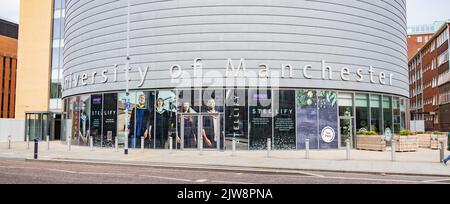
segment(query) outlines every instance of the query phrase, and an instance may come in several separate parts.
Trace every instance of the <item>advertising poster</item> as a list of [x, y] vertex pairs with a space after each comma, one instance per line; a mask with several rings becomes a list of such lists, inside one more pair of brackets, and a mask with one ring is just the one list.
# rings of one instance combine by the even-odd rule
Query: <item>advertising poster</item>
[[226, 91], [225, 100], [226, 107], [225, 108], [225, 148], [232, 147], [232, 142], [233, 138], [236, 138], [236, 149], [241, 150], [248, 150], [248, 116], [247, 95], [247, 91], [242, 89], [230, 89]]
[[312, 90], [300, 90], [296, 92], [297, 114], [297, 149], [305, 149], [305, 143], [306, 139], [309, 139], [310, 149], [318, 149], [318, 125], [317, 123], [318, 119], [317, 100], [317, 96], [316, 91]]
[[114, 147], [115, 143], [115, 138], [117, 134], [117, 94], [104, 94], [103, 107], [103, 117], [102, 140], [102, 146], [109, 147]]
[[[129, 98], [130, 106], [128, 112], [128, 119], [127, 121], [125, 117], [126, 115], [125, 109], [126, 97], [126, 93], [118, 93], [118, 120], [117, 133], [118, 141], [119, 145], [124, 145], [125, 139], [125, 131], [128, 126], [130, 122], [132, 109], [136, 108], [137, 101], [136, 92], [130, 92], [128, 98]], [[127, 123], [125, 122], [128, 121]]]
[[95, 146], [101, 146], [102, 144], [102, 128], [101, 130], [102, 124], [102, 107], [103, 97], [100, 93], [99, 95], [92, 95], [91, 98], [91, 103], [90, 114], [91, 118], [90, 123], [90, 135], [93, 137]]
[[295, 102], [295, 91], [281, 91], [274, 91], [274, 98], [279, 100], [274, 100], [274, 136], [274, 149], [291, 150], [296, 149], [296, 138], [295, 123], [296, 119]]
[[319, 112], [319, 149], [338, 149], [338, 112], [337, 97], [337, 93], [332, 91], [319, 91], [318, 94], [319, 104], [318, 102]]
[[91, 100], [89, 95], [85, 95], [87, 96], [81, 96], [79, 104], [80, 109], [79, 114], [79, 144], [85, 146], [89, 145], [90, 129], [90, 106]]
[[[267, 138], [272, 138], [272, 98], [270, 90], [249, 90], [249, 101], [251, 105], [249, 105], [250, 125], [250, 150], [260, 150], [267, 149]], [[272, 142], [273, 145], [273, 139]]]
[[176, 149], [178, 148], [179, 144], [176, 139], [176, 127], [175, 123], [176, 105], [174, 104], [176, 96], [175, 92], [169, 91], [159, 91], [156, 96], [154, 105], [155, 107], [151, 110], [152, 114], [152, 122], [153, 128], [151, 128], [151, 140], [153, 145], [155, 149], [169, 149], [169, 137], [173, 137], [173, 148]]
[[72, 139], [71, 143], [75, 145], [79, 145], [79, 130], [80, 110], [79, 105], [80, 101], [80, 97], [79, 96], [77, 97], [73, 97], [71, 101], [72, 111]]

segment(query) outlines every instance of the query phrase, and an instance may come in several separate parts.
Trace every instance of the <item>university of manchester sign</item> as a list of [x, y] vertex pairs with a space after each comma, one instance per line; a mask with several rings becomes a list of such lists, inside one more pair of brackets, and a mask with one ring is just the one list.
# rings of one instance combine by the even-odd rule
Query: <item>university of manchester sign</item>
[[[321, 60], [320, 67], [315, 67], [310, 64], [299, 66], [291, 64], [281, 64], [277, 67], [270, 67], [267, 63], [262, 63], [251, 66], [258, 67], [257, 78], [265, 79], [273, 77], [277, 77], [283, 79], [304, 79], [327, 80], [335, 80], [359, 82], [369, 82], [373, 84], [386, 85], [392, 86], [394, 77], [393, 73], [377, 72], [371, 65], [365, 69], [344, 66], [339, 68], [328, 65], [325, 60]], [[90, 73], [79, 73], [75, 74], [69, 73], [64, 78], [64, 84], [63, 89], [67, 90], [83, 86], [99, 84], [104, 84], [110, 82], [118, 82], [118, 77], [120, 72], [125, 72], [125, 68], [121, 68], [117, 65], [113, 65], [110, 69], [104, 69], [99, 73], [95, 71]], [[172, 79], [187, 79], [195, 77], [197, 79], [203, 76], [198, 76], [198, 73], [206, 66], [202, 59], [197, 58], [193, 60], [193, 64], [188, 68], [183, 67], [179, 64], [175, 64], [168, 68], [168, 73]], [[246, 60], [242, 58], [237, 60], [229, 59], [224, 61], [225, 74], [223, 78], [249, 77]], [[139, 88], [143, 86], [146, 80], [152, 80], [147, 78], [149, 76], [150, 66], [139, 67], [131, 67], [129, 71], [138, 71], [137, 79], [129, 79], [127, 80], [138, 81], [135, 88]], [[321, 72], [320, 77], [313, 77], [312, 71]], [[193, 75], [185, 76], [184, 71], [193, 71]], [[339, 72], [339, 78], [335, 78], [333, 73]], [[273, 75], [278, 69], [279, 73]]]

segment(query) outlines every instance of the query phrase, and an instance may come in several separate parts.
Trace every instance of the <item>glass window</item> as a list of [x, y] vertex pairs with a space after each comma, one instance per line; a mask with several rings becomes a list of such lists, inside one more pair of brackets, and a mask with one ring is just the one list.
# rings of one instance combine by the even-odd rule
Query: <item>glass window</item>
[[384, 127], [382, 133], [384, 133], [387, 128], [391, 129], [391, 131], [393, 130], [393, 126], [392, 102], [392, 97], [388, 96], [383, 96], [383, 121]]
[[273, 106], [274, 116], [274, 149], [289, 150], [296, 149], [296, 133], [295, 126], [296, 122], [295, 99], [295, 91], [291, 90], [273, 90], [274, 96], [273, 95], [274, 100]]
[[402, 129], [401, 124], [401, 119], [400, 102], [400, 98], [396, 97], [393, 97], [393, 121], [394, 133], [399, 134], [401, 129]]
[[272, 138], [272, 143], [273, 145], [272, 130], [272, 116], [273, 118], [272, 109], [272, 94], [270, 90], [256, 89], [250, 89], [249, 92], [249, 106], [250, 140], [250, 149], [255, 150], [260, 150], [267, 149], [267, 138]]
[[356, 127], [357, 131], [362, 130], [369, 130], [369, 115], [370, 117], [369, 108], [368, 95], [366, 94], [356, 94], [355, 100], [356, 102]]
[[296, 109], [297, 121], [297, 149], [305, 149], [305, 143], [306, 139], [309, 139], [310, 147], [312, 149], [318, 149], [319, 145], [318, 136], [318, 123], [317, 92], [314, 90], [300, 90], [296, 92], [296, 103], [297, 111]]
[[351, 93], [339, 93], [338, 98], [340, 122], [340, 124], [341, 147], [345, 147], [346, 143], [346, 140], [350, 140], [351, 144], [353, 144], [355, 140], [354, 139], [355, 132], [353, 126], [354, 128], [353, 111], [353, 94]]
[[381, 100], [381, 96], [377, 95], [371, 95], [370, 98], [371, 117], [371, 125], [370, 130], [378, 133], [382, 133], [382, 118]]

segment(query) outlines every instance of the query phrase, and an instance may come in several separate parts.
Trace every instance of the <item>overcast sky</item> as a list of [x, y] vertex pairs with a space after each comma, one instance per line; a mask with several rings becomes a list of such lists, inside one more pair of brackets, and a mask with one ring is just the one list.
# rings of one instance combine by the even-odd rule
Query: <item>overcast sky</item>
[[[407, 0], [408, 12], [408, 25], [430, 24], [437, 20], [443, 20], [450, 19], [450, 0]], [[19, 0], [0, 0], [0, 17], [12, 20], [18, 22], [18, 16]]]

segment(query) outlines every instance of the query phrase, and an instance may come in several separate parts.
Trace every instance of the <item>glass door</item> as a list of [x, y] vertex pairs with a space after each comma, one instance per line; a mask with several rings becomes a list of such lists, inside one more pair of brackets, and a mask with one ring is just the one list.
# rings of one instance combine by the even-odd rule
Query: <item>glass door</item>
[[223, 115], [218, 113], [216, 114], [180, 114], [180, 137], [181, 149], [195, 149], [199, 148], [199, 143], [201, 139], [203, 142], [203, 149], [208, 150], [219, 150], [223, 149], [224, 145], [224, 139], [222, 125]]
[[206, 149], [213, 149], [220, 150], [224, 148], [224, 138], [222, 126], [222, 115], [218, 113], [216, 114], [204, 114], [200, 116], [202, 119], [199, 124], [200, 128], [200, 134], [202, 140], [203, 138], [203, 148]]
[[341, 143], [341, 147], [345, 148], [346, 146], [346, 140], [349, 140], [353, 148], [354, 141], [353, 130], [353, 128], [352, 121], [353, 123], [353, 118], [349, 117], [341, 117], [340, 120], [340, 127]]

